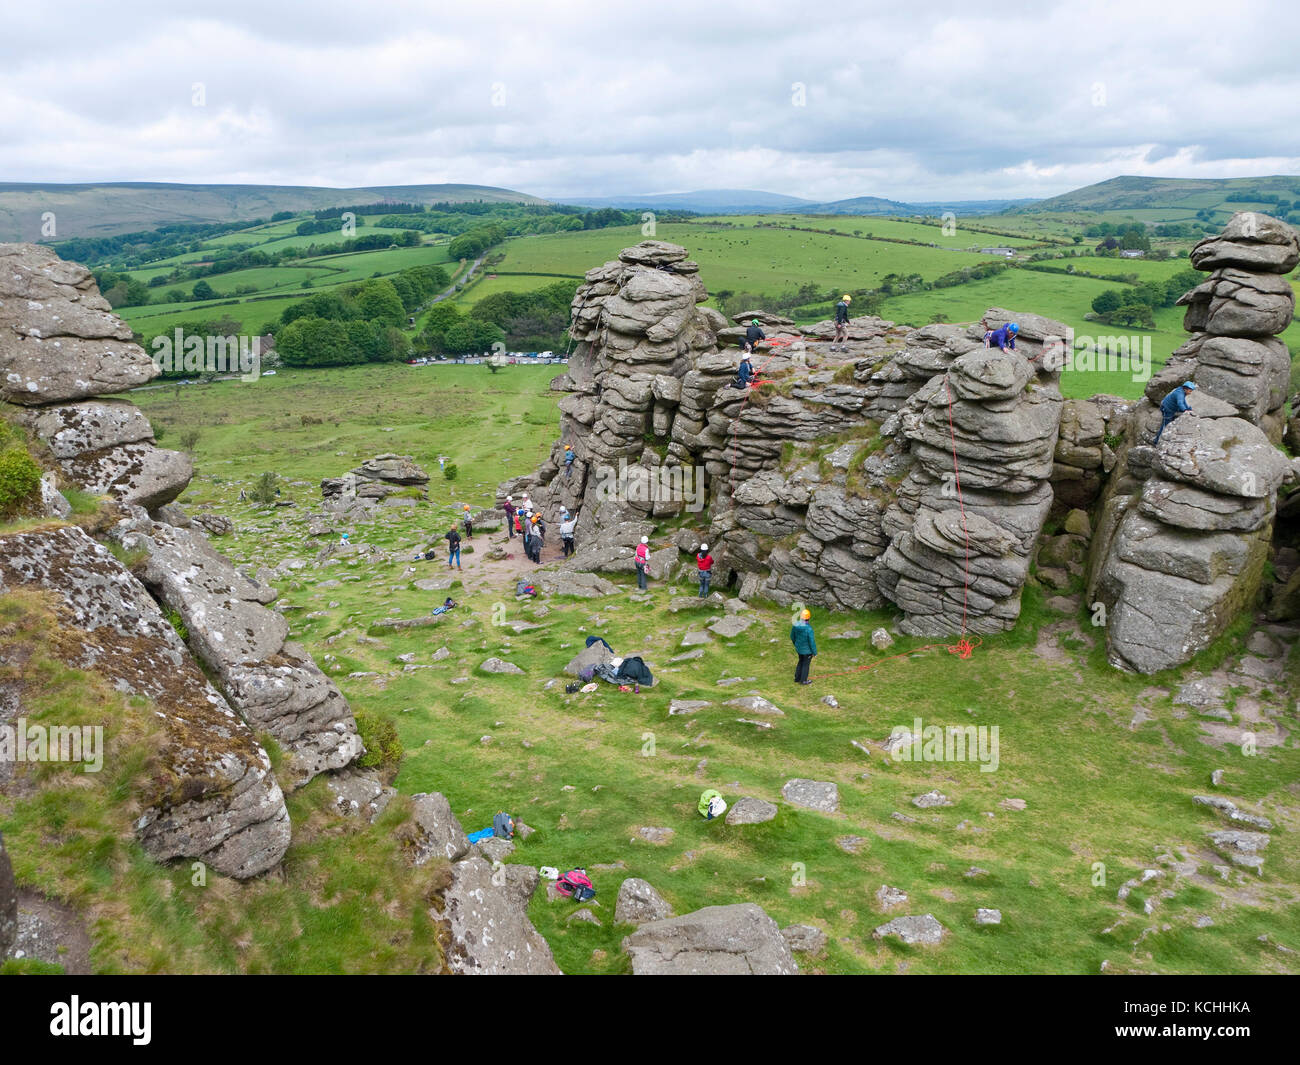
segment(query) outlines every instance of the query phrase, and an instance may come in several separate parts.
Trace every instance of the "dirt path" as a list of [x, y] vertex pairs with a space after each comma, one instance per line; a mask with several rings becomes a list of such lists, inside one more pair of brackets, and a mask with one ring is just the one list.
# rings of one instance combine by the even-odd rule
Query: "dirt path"
[[[530, 578], [542, 567], [525, 558], [522, 537], [518, 534], [512, 539], [502, 532], [479, 533], [467, 543], [474, 545], [475, 552], [470, 555], [462, 555], [462, 570], [458, 574], [467, 592], [498, 591], [513, 593], [514, 584], [521, 578]], [[554, 527], [548, 531], [541, 557], [543, 564], [562, 561], [563, 557], [558, 528]], [[504, 559], [487, 559], [486, 554], [493, 546], [499, 546], [507, 553]]]

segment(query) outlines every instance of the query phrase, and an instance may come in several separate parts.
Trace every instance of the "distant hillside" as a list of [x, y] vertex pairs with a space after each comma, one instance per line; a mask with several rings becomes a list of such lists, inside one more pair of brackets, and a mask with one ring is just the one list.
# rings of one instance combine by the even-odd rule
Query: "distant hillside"
[[786, 195], [754, 190], [715, 189], [678, 193], [628, 195], [609, 197], [591, 197], [565, 198], [563, 202], [579, 206], [596, 208], [609, 207], [626, 210], [643, 209], [673, 209], [715, 214], [730, 213], [766, 213], [795, 211], [812, 207], [814, 201]]
[[[87, 184], [0, 183], [0, 241], [34, 241], [91, 236], [107, 236], [144, 230], [175, 222], [222, 222], [267, 217], [280, 210], [300, 211], [383, 201], [422, 203], [477, 201], [543, 203], [548, 201], [519, 192], [488, 186], [445, 184], [344, 188], [261, 185], [215, 185], [123, 182]], [[54, 239], [42, 232], [42, 218], [48, 212], [54, 213], [57, 229]]]
[[[1139, 211], [1156, 213], [1148, 221], [1158, 220], [1161, 212], [1171, 219], [1185, 218], [1199, 211], [1234, 211], [1252, 206], [1265, 209], [1279, 199], [1289, 203], [1300, 198], [1300, 177], [1283, 175], [1230, 179], [1189, 179], [1122, 176], [1013, 209], [1012, 213]], [[1248, 196], [1264, 196], [1265, 200], [1240, 199]]]
[[815, 214], [883, 216], [940, 214], [948, 209], [965, 215], [1001, 213], [1011, 207], [1036, 202], [1027, 199], [909, 203], [871, 196], [864, 196], [832, 201], [817, 201], [756, 190], [700, 190], [696, 192], [596, 198], [567, 198], [564, 202], [585, 207], [613, 207], [621, 209], [675, 209], [707, 214]]

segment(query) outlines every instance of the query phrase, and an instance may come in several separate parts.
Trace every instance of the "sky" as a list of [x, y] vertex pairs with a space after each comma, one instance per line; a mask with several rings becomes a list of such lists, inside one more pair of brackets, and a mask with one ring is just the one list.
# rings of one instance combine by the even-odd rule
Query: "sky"
[[1290, 0], [1213, 1], [874, 2], [657, 0], [649, 5], [574, 0], [472, 0], [468, 2], [224, 0], [219, 3], [65, 2], [7, 4], [0, 39], [0, 182], [156, 181], [357, 186], [453, 182], [500, 186], [558, 199], [729, 188], [760, 189], [821, 201], [868, 195], [911, 201], [1044, 197], [1123, 174], [1181, 177], [1229, 177], [1300, 172], [1300, 3]]

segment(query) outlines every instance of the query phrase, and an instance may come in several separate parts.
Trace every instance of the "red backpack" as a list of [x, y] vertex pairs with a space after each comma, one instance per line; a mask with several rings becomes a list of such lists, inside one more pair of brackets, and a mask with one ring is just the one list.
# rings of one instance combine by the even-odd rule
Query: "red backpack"
[[577, 868], [562, 874], [556, 884], [556, 888], [560, 893], [577, 901], [585, 901], [594, 897], [596, 893], [593, 883], [584, 870]]

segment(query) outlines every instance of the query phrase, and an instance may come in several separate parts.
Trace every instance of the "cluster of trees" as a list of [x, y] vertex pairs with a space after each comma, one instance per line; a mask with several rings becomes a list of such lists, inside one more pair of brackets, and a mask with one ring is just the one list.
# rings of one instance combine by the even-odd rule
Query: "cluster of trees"
[[531, 292], [497, 292], [479, 301], [466, 313], [450, 302], [438, 303], [431, 311], [418, 343], [424, 351], [451, 355], [479, 354], [491, 351], [494, 344], [502, 343], [514, 350], [554, 350], [564, 346], [571, 305], [578, 285], [577, 281], [560, 281]]
[[[339, 219], [336, 217], [318, 220], [306, 220], [300, 223], [295, 230], [296, 234], [300, 236], [317, 235], [326, 233], [341, 232]], [[354, 224], [358, 227], [364, 225], [364, 219], [357, 218]]]
[[351, 213], [358, 217], [362, 215], [385, 214], [401, 215], [422, 213], [424, 209], [422, 205], [410, 203], [373, 203], [367, 204], [333, 207], [321, 209], [314, 212], [315, 220], [340, 219], [344, 213]]
[[147, 304], [150, 300], [149, 287], [138, 279], [104, 268], [93, 272], [102, 295], [114, 309]]
[[1092, 309], [1101, 321], [1115, 325], [1155, 328], [1154, 309], [1173, 306], [1182, 294], [1205, 280], [1201, 273], [1191, 269], [1181, 271], [1165, 281], [1150, 281], [1138, 283], [1122, 291], [1110, 289], [1104, 291], [1092, 300]]
[[485, 251], [506, 239], [507, 234], [504, 226], [494, 222], [477, 226], [454, 238], [448, 246], [450, 260], [471, 259], [476, 258]]
[[1105, 238], [1095, 248], [1095, 254], [1117, 256], [1121, 250], [1135, 250], [1150, 251], [1151, 245], [1147, 228], [1143, 223], [1137, 222], [1114, 223], [1102, 222], [1090, 226], [1085, 229], [1084, 236]]
[[389, 278], [374, 279], [312, 296], [283, 310], [275, 333], [276, 349], [287, 366], [329, 366], [401, 360], [409, 353], [411, 345], [402, 329], [409, 314], [450, 283], [445, 270], [437, 266], [422, 266], [406, 270]]
[[175, 223], [161, 226], [154, 230], [136, 232], [109, 237], [84, 237], [55, 242], [53, 246], [63, 260], [94, 264], [112, 259], [129, 268], [200, 249], [202, 241], [265, 223], [265, 218], [251, 220], [216, 223]]

